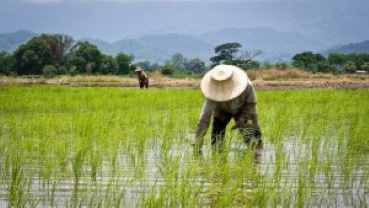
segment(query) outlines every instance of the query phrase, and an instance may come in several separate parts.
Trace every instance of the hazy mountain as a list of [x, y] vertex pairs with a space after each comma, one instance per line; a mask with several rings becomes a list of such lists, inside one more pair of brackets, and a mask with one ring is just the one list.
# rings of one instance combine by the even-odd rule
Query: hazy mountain
[[0, 34], [0, 51], [13, 51], [21, 44], [27, 41], [36, 35], [35, 33], [28, 31], [18, 31], [16, 32], [10, 33], [6, 33]]
[[[115, 55], [120, 52], [129, 53], [134, 55], [136, 60], [149, 60], [153, 62], [163, 62], [171, 57], [174, 53], [180, 53], [189, 58], [199, 57], [205, 61], [208, 61], [210, 57], [214, 55], [213, 48], [218, 45], [227, 42], [239, 42], [243, 45], [244, 49], [251, 50], [262, 50], [263, 54], [257, 59], [271, 61], [288, 60], [295, 54], [300, 52], [309, 50], [314, 51], [323, 51], [323, 48], [331, 48], [324, 40], [315, 40], [310, 37], [301, 34], [290, 32], [281, 32], [268, 27], [256, 27], [254, 28], [228, 28], [198, 35], [166, 34], [148, 35], [137, 38], [126, 38], [118, 41], [110, 42], [98, 39], [87, 38], [81, 40], [86, 40], [98, 46], [99, 49], [105, 53]], [[36, 35], [36, 33], [25, 31], [20, 31], [12, 33], [0, 34], [0, 50], [12, 51], [18, 46]], [[369, 52], [369, 40], [364, 42], [337, 47], [327, 50], [330, 52], [342, 52], [346, 53], [357, 52]]]
[[195, 36], [178, 34], [149, 35], [134, 39], [124, 39], [111, 43], [96, 39], [90, 39], [90, 41], [97, 45], [100, 49], [106, 53], [112, 54], [116, 54], [120, 52], [127, 52], [135, 55], [136, 59], [140, 60], [145, 59], [162, 62], [169, 58], [173, 54], [178, 52], [183, 54], [187, 57], [199, 57], [206, 61], [213, 55], [213, 48], [218, 45], [227, 42], [239, 42], [243, 45], [244, 49], [251, 50], [262, 50], [263, 52], [261, 59], [273, 61], [280, 60], [287, 60], [296, 53], [306, 50], [313, 50], [317, 51], [323, 48], [327, 48], [329, 44], [324, 44], [324, 42], [310, 39], [300, 34], [289, 32], [280, 32], [271, 28], [265, 27], [259, 27], [257, 28], [228, 28], [217, 31], [210, 32]]
[[161, 35], [149, 35], [145, 36], [135, 39], [132, 38], [128, 39], [124, 39], [117, 41], [111, 43], [99, 40], [90, 39], [90, 41], [98, 46], [103, 52], [111, 54], [116, 54], [120, 52], [130, 53], [134, 55], [136, 60], [148, 60], [156, 62], [163, 62], [169, 58], [172, 55], [176, 53], [181, 53], [187, 57], [199, 57], [203, 59], [208, 59], [212, 47], [210, 44], [195, 37], [187, 35], [175, 34], [165, 34]]
[[118, 50], [129, 51], [136, 55], [138, 59], [148, 59], [150, 56], [158, 61], [162, 61], [177, 52], [181, 53], [187, 57], [193, 57], [208, 58], [212, 46], [204, 41], [192, 36], [187, 35], [175, 34], [164, 34], [162, 35], [147, 35], [137, 39], [132, 39], [122, 40], [114, 43], [112, 43], [118, 47]]
[[334, 47], [330, 49], [325, 51], [324, 53], [326, 54], [335, 53], [369, 53], [369, 40], [368, 40], [366, 41], [365, 41], [357, 43], [352, 43], [345, 45]]
[[217, 31], [206, 33], [201, 36], [203, 40], [206, 40], [213, 45], [217, 45], [226, 42], [238, 42], [242, 44], [245, 49], [249, 50], [253, 50], [258, 49], [263, 51], [262, 58], [272, 60], [284, 59], [288, 59], [294, 54], [306, 50], [317, 50], [331, 46], [322, 40], [315, 40], [304, 35], [292, 32], [284, 32], [278, 31], [270, 27], [256, 27], [254, 28], [228, 28]]

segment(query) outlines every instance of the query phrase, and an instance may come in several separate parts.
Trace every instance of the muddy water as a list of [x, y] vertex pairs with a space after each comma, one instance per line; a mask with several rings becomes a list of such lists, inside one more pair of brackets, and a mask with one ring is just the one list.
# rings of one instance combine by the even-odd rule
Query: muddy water
[[[32, 199], [36, 207], [46, 207], [55, 206], [60, 207], [80, 205], [88, 207], [91, 200], [102, 198], [107, 194], [112, 194], [109, 190], [118, 190], [115, 194], [117, 198], [123, 200], [124, 207], [134, 207], [141, 206], [139, 202], [144, 194], [152, 191], [152, 187], [164, 186], [167, 182], [160, 169], [164, 163], [161, 146], [155, 143], [151, 143], [144, 156], [144, 162], [133, 166], [128, 156], [122, 152], [119, 157], [117, 174], [112, 172], [109, 163], [103, 163], [104, 167], [94, 182], [88, 174], [79, 178], [78, 187], [74, 178], [59, 177], [50, 179], [50, 184], [37, 177], [28, 177], [30, 187], [25, 191], [24, 196]], [[327, 174], [319, 170], [314, 177], [314, 183], [306, 183], [305, 189], [313, 188], [306, 202], [306, 206], [333, 207], [352, 207], [369, 206], [369, 193], [368, 174], [369, 159], [359, 160], [350, 175], [350, 182], [345, 184], [345, 175], [343, 174], [341, 161], [337, 152], [337, 145], [331, 144], [329, 149], [331, 157], [327, 157], [327, 149], [320, 145], [318, 152], [318, 163], [324, 163], [331, 164], [327, 168], [331, 171]], [[292, 201], [296, 200], [299, 189], [299, 179], [302, 174], [308, 175], [309, 169], [309, 161], [314, 157], [311, 144], [302, 144], [294, 140], [284, 142], [279, 153], [275, 145], [268, 143], [264, 144], [264, 148], [255, 156], [255, 167], [264, 178], [272, 179], [275, 175], [278, 168], [281, 170], [279, 174], [280, 180], [279, 185], [284, 184], [291, 192]], [[213, 153], [210, 147], [204, 146], [203, 157], [193, 159], [193, 151], [191, 145], [172, 145], [168, 153], [171, 158], [178, 158], [180, 171], [190, 164], [195, 160], [208, 160]], [[227, 163], [238, 163], [244, 155], [251, 151], [242, 143], [233, 141], [229, 148]], [[8, 207], [9, 187], [3, 184], [0, 188], [0, 207]], [[192, 179], [203, 185], [205, 192], [210, 185], [206, 178], [200, 178]], [[282, 151], [284, 160], [282, 162], [278, 161], [278, 155]], [[250, 187], [250, 184], [245, 184], [245, 187]], [[83, 199], [76, 203], [76, 199]], [[141, 172], [142, 176], [136, 176]], [[137, 172], [142, 167], [142, 171]]]

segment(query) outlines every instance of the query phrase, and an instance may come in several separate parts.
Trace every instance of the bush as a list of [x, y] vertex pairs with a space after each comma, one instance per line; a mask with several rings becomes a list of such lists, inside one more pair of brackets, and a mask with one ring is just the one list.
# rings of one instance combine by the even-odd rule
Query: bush
[[56, 76], [58, 73], [58, 71], [56, 67], [52, 65], [46, 65], [43, 69], [43, 75], [46, 77], [50, 77], [48, 78]]
[[332, 65], [330, 65], [327, 61], [323, 61], [321, 62], [320, 62], [316, 64], [316, 68], [317, 72], [324, 72], [322, 73], [335, 72], [336, 70], [336, 68]]
[[273, 66], [270, 62], [266, 61], [262, 63], [262, 68], [267, 69], [271, 69]]
[[288, 68], [288, 64], [284, 62], [279, 62], [275, 64], [275, 66], [277, 69], [284, 70]]
[[5, 52], [0, 52], [0, 74], [9, 75], [16, 74], [15, 66], [16, 62], [16, 61], [13, 55]]
[[365, 63], [360, 66], [361, 70], [363, 70], [369, 72], [369, 62], [367, 62]]
[[63, 75], [68, 73], [68, 70], [66, 66], [60, 66], [59, 68], [58, 66], [57, 73], [59, 75]]
[[72, 76], [77, 75], [78, 74], [78, 70], [76, 66], [72, 65], [72, 67], [71, 65], [67, 71], [67, 75], [68, 74]]
[[347, 62], [344, 66], [344, 71], [350, 73], [354, 73], [357, 69], [356, 64], [354, 62], [351, 61]]
[[173, 75], [174, 73], [174, 71], [173, 66], [169, 65], [168, 65], [164, 66], [164, 67], [161, 71], [162, 74], [165, 75]]

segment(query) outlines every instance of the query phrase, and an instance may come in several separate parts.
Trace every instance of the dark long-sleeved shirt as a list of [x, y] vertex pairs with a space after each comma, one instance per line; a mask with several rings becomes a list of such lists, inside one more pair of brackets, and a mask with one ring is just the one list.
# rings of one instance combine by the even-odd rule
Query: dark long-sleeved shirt
[[143, 71], [141, 71], [141, 72], [137, 74], [138, 80], [141, 81], [146, 81], [148, 78], [147, 74]]
[[[212, 115], [221, 112], [225, 112], [234, 115], [236, 115], [243, 111], [247, 110], [245, 116], [247, 113], [252, 114], [256, 114], [256, 110], [255, 106], [257, 101], [254, 86], [250, 83], [241, 95], [234, 99], [226, 102], [217, 102], [206, 99], [203, 105], [202, 111], [200, 115], [200, 119], [196, 133], [196, 138], [201, 138], [205, 135], [207, 130], [209, 126]], [[249, 109], [243, 109], [247, 106], [251, 106]]]

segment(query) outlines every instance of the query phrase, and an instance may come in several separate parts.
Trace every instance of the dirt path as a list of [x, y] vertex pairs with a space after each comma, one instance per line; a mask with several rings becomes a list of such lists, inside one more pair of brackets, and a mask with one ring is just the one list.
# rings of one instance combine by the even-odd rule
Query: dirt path
[[345, 89], [350, 89], [369, 88], [369, 81], [365, 80], [366, 81], [356, 81], [334, 80], [317, 80], [319, 81], [311, 80], [301, 80], [299, 81], [255, 81], [254, 83], [257, 89], [266, 90], [271, 90], [278, 89], [282, 90], [287, 89], [294, 89], [315, 88], [324, 88]]
[[[75, 77], [62, 77], [47, 79], [40, 77], [33, 78], [15, 77], [0, 77], [0, 86], [19, 85], [58, 85], [76, 87], [137, 87], [137, 81], [135, 78], [111, 76], [77, 76]], [[275, 80], [271, 81], [267, 80], [254, 80], [253, 82], [257, 89], [262, 90], [276, 90], [293, 89], [316, 88], [352, 89], [363, 88], [369, 88], [369, 77], [362, 79], [354, 79], [342, 78], [336, 77], [338, 78], [322, 79], [310, 79], [312, 78], [293, 80]], [[150, 86], [157, 88], [199, 88], [199, 79], [175, 79], [162, 77], [150, 79]]]

